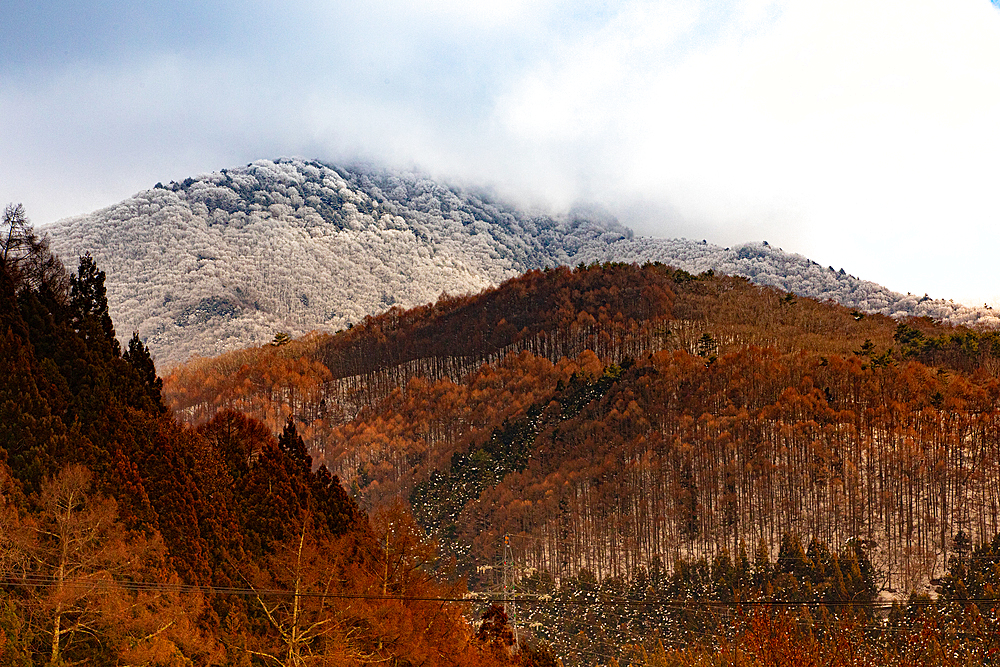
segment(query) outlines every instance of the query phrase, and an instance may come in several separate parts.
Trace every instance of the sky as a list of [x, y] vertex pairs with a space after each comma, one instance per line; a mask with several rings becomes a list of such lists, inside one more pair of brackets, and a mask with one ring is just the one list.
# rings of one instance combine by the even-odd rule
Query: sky
[[725, 246], [761, 240], [896, 290], [968, 303], [1000, 305], [1000, 0], [733, 0], [580, 0], [226, 1], [160, 3], [5, 0], [0, 7], [0, 204], [22, 202], [35, 226], [105, 207], [159, 183], [284, 155], [416, 170], [454, 183], [491, 188], [514, 203], [557, 214], [578, 203], [605, 208], [641, 235], [697, 239]]

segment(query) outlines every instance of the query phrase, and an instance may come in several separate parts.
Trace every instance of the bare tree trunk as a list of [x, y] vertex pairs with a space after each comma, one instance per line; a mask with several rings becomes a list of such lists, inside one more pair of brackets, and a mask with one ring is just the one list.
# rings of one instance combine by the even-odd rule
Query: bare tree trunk
[[59, 658], [61, 628], [60, 630], [61, 618], [61, 603], [56, 608], [53, 624], [53, 634], [51, 652], [51, 662], [57, 665]]
[[61, 597], [64, 591], [66, 570], [69, 557], [69, 547], [70, 537], [67, 533], [67, 528], [70, 524], [76, 493], [71, 492], [66, 505], [65, 515], [60, 518], [59, 537], [60, 541], [59, 552], [59, 565], [56, 572], [56, 593], [58, 601], [56, 605], [53, 622], [51, 657], [51, 663], [57, 664], [60, 657], [60, 639], [63, 632], [61, 627], [62, 603]]

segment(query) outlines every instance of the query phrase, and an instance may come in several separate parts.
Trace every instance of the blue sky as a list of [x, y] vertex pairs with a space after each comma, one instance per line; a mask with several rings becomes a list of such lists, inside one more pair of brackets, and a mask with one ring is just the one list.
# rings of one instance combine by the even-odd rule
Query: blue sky
[[641, 234], [709, 240], [722, 245], [761, 239], [896, 289], [976, 303], [1000, 299], [1000, 281], [994, 269], [1000, 234], [1000, 12], [989, 0], [792, 2], [787, 0], [619, 2], [520, 1], [304, 2], [94, 3], [6, 1], [0, 10], [0, 203], [22, 201], [36, 225], [108, 205], [155, 184], [266, 158], [297, 155], [334, 162], [364, 160], [387, 166], [416, 167], [446, 179], [490, 186], [521, 203], [557, 211], [579, 201], [604, 205]]

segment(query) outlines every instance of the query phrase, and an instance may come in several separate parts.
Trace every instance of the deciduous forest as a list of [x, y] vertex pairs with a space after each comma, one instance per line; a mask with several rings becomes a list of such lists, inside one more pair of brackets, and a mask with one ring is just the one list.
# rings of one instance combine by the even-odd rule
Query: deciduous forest
[[[862, 635], [897, 602], [895, 618], [928, 619], [921, 594], [944, 600], [943, 583], [1000, 532], [1000, 404], [1000, 335], [917, 319], [900, 321], [815, 301], [709, 272], [697, 276], [661, 265], [607, 264], [529, 272], [496, 288], [406, 311], [396, 308], [342, 332], [246, 350], [176, 368], [166, 377], [166, 399], [181, 418], [197, 425], [228, 409], [243, 410], [275, 428], [290, 414], [317, 459], [342, 479], [362, 508], [375, 509], [402, 499], [473, 590], [488, 590], [506, 572], [510, 589], [525, 595], [514, 626], [549, 640], [566, 660], [584, 663], [629, 659], [621, 649], [643, 633], [666, 640], [662, 660], [688, 645], [676, 635], [688, 613], [633, 608], [681, 600], [733, 604], [738, 600], [798, 602], [841, 619], [844, 604], [864, 611]], [[753, 585], [730, 586], [720, 594], [717, 582], [736, 562]], [[555, 613], [552, 600], [601, 601], [601, 610], [580, 614], [568, 603]], [[689, 629], [704, 639], [721, 623], [695, 613]], [[752, 611], [745, 623], [780, 623], [783, 616]], [[789, 565], [788, 550], [803, 552], [801, 567]], [[830, 632], [809, 635], [817, 642], [832, 641]], [[648, 643], [644, 660], [659, 660]]]

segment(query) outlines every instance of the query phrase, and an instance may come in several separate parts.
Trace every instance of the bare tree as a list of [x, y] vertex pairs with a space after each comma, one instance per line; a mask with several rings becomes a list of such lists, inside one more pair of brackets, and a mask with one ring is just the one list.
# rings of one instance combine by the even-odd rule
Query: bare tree
[[99, 644], [107, 647], [118, 644], [123, 653], [142, 655], [159, 652], [206, 654], [216, 649], [192, 623], [202, 604], [199, 596], [176, 593], [176, 587], [129, 586], [130, 581], [160, 580], [166, 573], [165, 550], [160, 540], [127, 533], [117, 518], [116, 502], [92, 492], [92, 473], [82, 465], [71, 465], [43, 482], [36, 512], [19, 519], [7, 505], [0, 506], [2, 549], [0, 564], [8, 577], [23, 584], [32, 594], [25, 600], [36, 636], [48, 637], [46, 652], [52, 665], [68, 658], [66, 653], [89, 653]]
[[0, 255], [0, 260], [5, 264], [16, 257], [20, 249], [30, 245], [34, 234], [24, 210], [23, 204], [10, 204], [5, 208], [3, 216], [3, 225], [5, 229], [3, 235], [2, 255]]
[[21, 204], [10, 204], [5, 208], [0, 226], [0, 262], [20, 288], [38, 289], [45, 286], [59, 298], [65, 298], [68, 288], [68, 278], [62, 263], [50, 250], [47, 236], [39, 238], [34, 231]]

